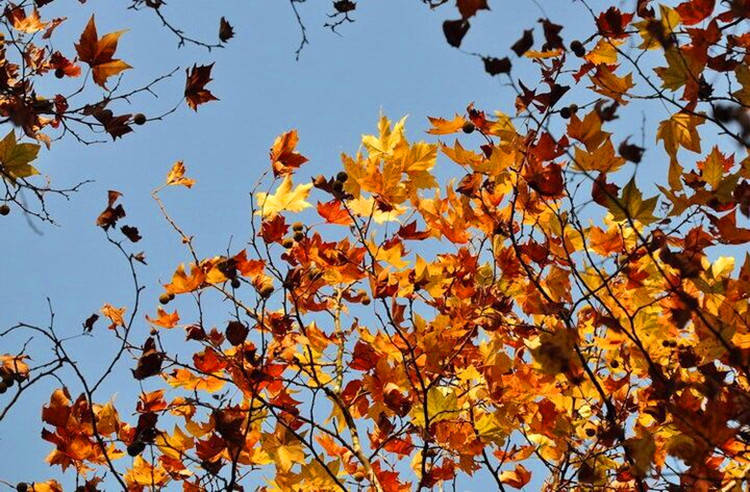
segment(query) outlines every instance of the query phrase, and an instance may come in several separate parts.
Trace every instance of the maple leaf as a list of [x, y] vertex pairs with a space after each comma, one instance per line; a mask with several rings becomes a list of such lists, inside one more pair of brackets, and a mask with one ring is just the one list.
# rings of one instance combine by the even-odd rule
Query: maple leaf
[[168, 473], [162, 466], [158, 464], [154, 466], [140, 456], [135, 456], [132, 467], [129, 468], [123, 477], [129, 488], [138, 489], [155, 486], [161, 488], [165, 486], [171, 479]]
[[62, 70], [62, 72], [65, 76], [72, 77], [76, 77], [80, 76], [81, 72], [81, 68], [76, 64], [72, 62], [62, 55], [59, 51], [55, 51], [51, 56], [49, 61], [51, 68]]
[[632, 78], [632, 74], [628, 74], [622, 77], [615, 75], [612, 69], [605, 65], [599, 65], [596, 69], [596, 73], [590, 76], [590, 80], [594, 83], [593, 87], [595, 91], [612, 99], [622, 105], [628, 104], [624, 97], [634, 85]]
[[132, 370], [133, 377], [138, 380], [142, 380], [160, 373], [162, 364], [165, 355], [157, 349], [156, 344], [153, 337], [148, 337], [142, 348], [142, 353], [138, 360], [136, 369]]
[[186, 170], [183, 161], [180, 160], [175, 162], [170, 170], [167, 175], [166, 180], [166, 184], [172, 186], [177, 186], [181, 185], [190, 188], [195, 184], [195, 180], [185, 177], [185, 172]]
[[191, 265], [191, 271], [189, 276], [185, 271], [184, 264], [180, 264], [174, 274], [170, 283], [164, 285], [165, 291], [169, 294], [177, 294], [191, 292], [198, 289], [202, 285], [205, 280], [205, 275], [202, 269], [195, 264]]
[[448, 120], [443, 118], [427, 117], [433, 127], [426, 133], [437, 135], [442, 135], [455, 133], [462, 129], [466, 122], [465, 118], [463, 116], [456, 114], [452, 120]]
[[681, 22], [680, 14], [674, 9], [664, 4], [659, 4], [660, 18], [658, 21], [652, 17], [633, 24], [637, 28], [642, 39], [642, 43], [637, 47], [640, 49], [656, 49], [660, 47], [666, 48], [674, 44], [671, 37]]
[[457, 7], [463, 19], [467, 19], [475, 15], [478, 10], [490, 10], [486, 0], [457, 0]]
[[615, 65], [618, 59], [617, 46], [622, 43], [612, 39], [600, 39], [597, 43], [595, 47], [584, 56], [584, 59], [595, 65], [603, 64], [608, 65]]
[[745, 64], [739, 64], [735, 70], [735, 74], [737, 81], [742, 87], [738, 90], [732, 93], [733, 96], [740, 100], [743, 104], [748, 105], [750, 104], [750, 68]]
[[290, 470], [294, 463], [303, 463], [305, 457], [303, 445], [294, 435], [280, 427], [273, 433], [263, 433], [262, 446], [264, 451], [273, 457], [275, 464], [280, 471], [285, 472]]
[[343, 208], [340, 201], [335, 199], [325, 203], [318, 202], [317, 207], [318, 214], [325, 219], [328, 224], [350, 225], [352, 221], [350, 216], [346, 209]]
[[125, 322], [123, 317], [126, 310], [125, 306], [121, 308], [116, 308], [110, 304], [106, 303], [102, 306], [100, 311], [103, 315], [110, 319], [111, 323], [108, 329], [114, 329], [118, 326], [125, 327]]
[[625, 159], [615, 154], [614, 146], [609, 138], [602, 145], [590, 152], [581, 149], [576, 146], [574, 163], [578, 168], [588, 171], [599, 171], [604, 173], [613, 172], [619, 169], [626, 162]]
[[681, 87], [689, 83], [696, 83], [696, 75], [702, 71], [703, 65], [698, 59], [685, 53], [680, 48], [672, 47], [665, 52], [665, 58], [668, 64], [668, 67], [656, 67], [654, 70], [662, 80], [662, 87], [675, 91]]
[[146, 315], [146, 320], [151, 324], [165, 328], [170, 329], [176, 326], [180, 319], [178, 312], [176, 310], [170, 314], [166, 312], [163, 308], [157, 307], [157, 318], [152, 318]]
[[577, 115], [573, 115], [567, 127], [567, 132], [568, 136], [577, 140], [583, 143], [588, 151], [592, 151], [600, 146], [611, 134], [602, 130], [602, 120], [597, 111], [591, 111], [581, 121]]
[[298, 135], [296, 130], [291, 130], [277, 137], [274, 142], [270, 150], [270, 159], [275, 177], [276, 176], [291, 174], [303, 164], [309, 160], [295, 150], [298, 140]]
[[623, 38], [628, 36], [625, 32], [625, 27], [629, 24], [633, 17], [632, 13], [623, 14], [620, 10], [615, 7], [611, 7], [606, 11], [601, 13], [597, 18], [596, 22], [599, 32], [603, 35], [609, 38]]
[[131, 119], [131, 114], [126, 114], [114, 116], [112, 111], [108, 109], [96, 108], [92, 113], [95, 118], [103, 125], [106, 132], [110, 134], [113, 140], [126, 134], [132, 132], [132, 128], [128, 124]]
[[499, 477], [501, 482], [517, 489], [523, 488], [531, 479], [531, 473], [519, 464], [512, 470], [507, 470], [500, 473]]
[[103, 228], [105, 231], [114, 226], [118, 220], [126, 216], [124, 209], [121, 204], [114, 206], [117, 201], [122, 194], [120, 192], [113, 190], [108, 190], [108, 204], [106, 208], [96, 219], [96, 225]]
[[36, 159], [40, 148], [39, 144], [23, 143], [17, 143], [14, 129], [12, 130], [0, 141], [0, 171], [3, 177], [12, 181], [20, 178], [24, 178], [39, 174], [36, 168], [35, 168], [28, 163]]
[[219, 100], [208, 90], [204, 87], [212, 80], [211, 73], [214, 63], [208, 65], [197, 66], [195, 63], [190, 70], [186, 69], [186, 83], [184, 93], [188, 106], [197, 112], [197, 107], [201, 104], [214, 100]]
[[511, 47], [511, 48], [518, 57], [523, 56], [526, 52], [530, 50], [533, 45], [534, 41], [533, 34], [533, 29], [524, 30], [522, 37], [515, 42]]
[[98, 36], [93, 13], [78, 42], [75, 46], [79, 59], [88, 64], [91, 68], [94, 82], [101, 87], [106, 88], [106, 82], [109, 77], [116, 75], [132, 67], [121, 60], [113, 58], [119, 37], [126, 31], [122, 30], [109, 33], [100, 38]]
[[622, 190], [622, 195], [615, 201], [609, 200], [608, 209], [616, 221], [627, 221], [629, 218], [640, 222], [647, 225], [657, 220], [653, 215], [654, 209], [658, 201], [658, 197], [652, 197], [644, 200], [640, 191], [637, 187], [633, 177]]
[[676, 8], [682, 22], [686, 25], [692, 25], [697, 24], [709, 16], [713, 12], [715, 4], [715, 0], [691, 0], [680, 3]]
[[42, 22], [39, 16], [39, 12], [35, 7], [30, 15], [26, 15], [25, 9], [9, 2], [5, 10], [5, 16], [11, 23], [14, 29], [28, 34], [32, 34], [46, 28], [48, 23]]
[[701, 116], [680, 112], [674, 114], [667, 120], [662, 121], [658, 127], [656, 135], [656, 141], [663, 141], [664, 147], [670, 158], [669, 183], [672, 189], [681, 189], [681, 184], [679, 179], [682, 169], [677, 160], [677, 151], [681, 147], [696, 153], [701, 152], [700, 137], [696, 128], [706, 121]]
[[305, 201], [309, 194], [312, 187], [312, 183], [298, 185], [292, 190], [293, 183], [290, 175], [285, 175], [282, 181], [277, 188], [275, 194], [270, 194], [263, 192], [256, 193], [256, 198], [259, 208], [256, 212], [256, 215], [260, 215], [264, 218], [272, 217], [283, 211], [299, 212], [313, 205]]
[[233, 28], [229, 22], [222, 16], [220, 20], [219, 33], [219, 37], [222, 42], [226, 42], [234, 36], [234, 32]]

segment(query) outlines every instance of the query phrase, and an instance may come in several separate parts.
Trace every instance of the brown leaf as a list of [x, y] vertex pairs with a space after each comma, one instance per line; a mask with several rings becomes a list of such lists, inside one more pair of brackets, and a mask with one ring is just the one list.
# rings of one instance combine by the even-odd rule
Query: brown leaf
[[522, 56], [532, 47], [534, 42], [533, 35], [533, 29], [524, 30], [523, 36], [510, 47], [518, 57]]
[[642, 158], [643, 153], [645, 149], [634, 144], [628, 143], [628, 139], [625, 139], [618, 147], [618, 151], [621, 156], [627, 160], [636, 163], [640, 163]]
[[136, 369], [132, 371], [135, 379], [140, 380], [156, 375], [160, 373], [164, 354], [158, 351], [153, 337], [149, 337], [144, 344], [142, 350], [142, 354], [138, 360]]
[[220, 20], [219, 37], [222, 42], [226, 42], [234, 36], [234, 32], [233, 28], [227, 20], [222, 16]]
[[490, 10], [486, 0], [457, 0], [457, 7], [464, 20], [467, 19], [475, 15], [478, 10]]
[[121, 231], [131, 242], [135, 243], [142, 239], [137, 228], [132, 226], [125, 225], [121, 227]]
[[83, 327], [84, 331], [89, 332], [91, 332], [94, 326], [95, 322], [99, 319], [99, 315], [95, 313], [94, 313], [86, 319], [83, 323]]
[[122, 194], [111, 189], [108, 193], [108, 207], [97, 217], [96, 224], [106, 230], [114, 226], [119, 219], [125, 217], [125, 212], [122, 206], [118, 204], [115, 208], [114, 205], [117, 200]]
[[226, 337], [229, 342], [234, 346], [242, 344], [245, 340], [249, 332], [248, 327], [244, 324], [238, 321], [230, 321], [226, 329]]
[[443, 26], [443, 31], [449, 45], [458, 48], [461, 44], [463, 38], [470, 28], [470, 24], [467, 20], [461, 19], [457, 19], [459, 20], [444, 21]]
[[491, 57], [483, 57], [485, 71], [492, 76], [503, 73], [510, 73], [511, 67], [511, 62], [509, 58], [505, 57], [500, 59]]
[[188, 106], [197, 111], [198, 105], [214, 100], [219, 100], [208, 90], [204, 87], [212, 80], [211, 73], [214, 63], [208, 65], [197, 66], [195, 63], [190, 71], [186, 69], [186, 84], [184, 93]]
[[333, 2], [334, 7], [338, 13], [347, 13], [356, 10], [356, 2], [349, 0], [337, 0]]
[[92, 115], [103, 125], [106, 132], [110, 134], [113, 140], [126, 134], [133, 131], [131, 127], [127, 123], [131, 118], [131, 114], [125, 114], [117, 116], [113, 116], [112, 110], [97, 108], [93, 110]]
[[558, 34], [562, 30], [562, 26], [551, 22], [549, 19], [540, 19], [539, 21], [543, 26], [543, 30], [545, 39], [545, 43], [542, 48], [543, 51], [559, 49], [564, 49], [563, 39]]

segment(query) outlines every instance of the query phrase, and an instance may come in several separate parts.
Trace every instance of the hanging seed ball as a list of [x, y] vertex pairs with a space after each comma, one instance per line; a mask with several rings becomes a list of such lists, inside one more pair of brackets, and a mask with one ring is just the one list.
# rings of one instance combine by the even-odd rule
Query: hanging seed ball
[[475, 126], [473, 122], [469, 121], [468, 121], [463, 124], [462, 128], [463, 132], [468, 134], [472, 133], [475, 129]]
[[342, 182], [342, 183], [346, 182], [348, 178], [348, 174], [346, 172], [342, 171], [336, 175], [336, 180]]
[[241, 283], [239, 279], [237, 278], [233, 278], [231, 281], [231, 285], [233, 289], [238, 289], [241, 285]]
[[570, 47], [574, 54], [578, 57], [583, 57], [585, 54], [585, 49], [582, 43], [578, 40], [574, 40], [571, 44]]
[[171, 301], [171, 297], [169, 297], [173, 294], [164, 293], [159, 296], [159, 301], [162, 305], [166, 305], [167, 304]]
[[292, 248], [294, 244], [294, 240], [291, 238], [287, 238], [282, 242], [282, 246], [287, 249], [288, 249]]

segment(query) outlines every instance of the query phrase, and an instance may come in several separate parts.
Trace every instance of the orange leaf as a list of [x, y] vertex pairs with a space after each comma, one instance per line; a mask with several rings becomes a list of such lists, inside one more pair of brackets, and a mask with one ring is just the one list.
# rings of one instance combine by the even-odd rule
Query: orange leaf
[[183, 161], [179, 160], [181, 161], [176, 161], [168, 173], [166, 180], [166, 184], [174, 186], [182, 185], [191, 188], [195, 182], [195, 180], [188, 178], [184, 177], [185, 171], [185, 167]]
[[500, 480], [504, 483], [514, 488], [520, 489], [521, 488], [528, 483], [531, 477], [531, 473], [527, 470], [522, 465], [518, 464], [513, 471], [505, 471], [500, 474]]
[[291, 130], [277, 137], [274, 142], [270, 150], [270, 158], [273, 170], [275, 176], [290, 174], [303, 164], [309, 160], [295, 150], [298, 140], [297, 130]]
[[146, 316], [147, 321], [152, 324], [158, 326], [165, 328], [170, 329], [176, 326], [180, 319], [177, 311], [176, 310], [172, 313], [167, 313], [162, 307], [157, 307], [157, 318], [152, 318], [147, 315]]
[[110, 323], [109, 329], [113, 329], [119, 326], [126, 326], [123, 317], [126, 310], [125, 306], [121, 308], [116, 308], [111, 305], [107, 303], [102, 306], [100, 312], [105, 316], [111, 320], [111, 325]]
[[126, 31], [124, 30], [109, 33], [100, 38], [98, 36], [94, 15], [92, 15], [78, 42], [75, 46], [80, 60], [88, 64], [91, 68], [94, 82], [102, 87], [106, 88], [106, 81], [108, 78], [132, 67], [121, 60], [113, 58], [119, 37]]
[[442, 135], [455, 133], [462, 129], [466, 121], [463, 116], [456, 114], [452, 120], [448, 120], [443, 118], [428, 117], [428, 119], [432, 125], [432, 128], [426, 132], [435, 135]]
[[325, 219], [327, 223], [333, 224], [348, 225], [352, 223], [351, 218], [346, 210], [340, 205], [342, 205], [340, 201], [335, 199], [325, 203], [318, 202], [317, 207], [318, 214]]

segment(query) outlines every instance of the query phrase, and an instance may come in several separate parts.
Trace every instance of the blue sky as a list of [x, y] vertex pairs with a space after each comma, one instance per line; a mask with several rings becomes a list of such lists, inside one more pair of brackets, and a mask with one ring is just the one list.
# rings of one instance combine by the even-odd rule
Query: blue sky
[[[512, 111], [514, 92], [483, 72], [481, 61], [447, 46], [440, 28], [442, 20], [458, 16], [452, 4], [432, 12], [416, 0], [383, 0], [359, 3], [354, 24], [342, 26], [340, 37], [324, 29], [326, 1], [298, 5], [307, 25], [309, 41], [297, 63], [293, 55], [301, 37], [288, 1], [228, 1], [221, 3], [189, 2], [190, 7], [168, 6], [165, 11], [176, 23], [198, 37], [213, 39], [222, 14], [235, 26], [236, 35], [224, 49], [211, 51], [189, 46], [177, 51], [175, 40], [149, 11], [135, 12], [100, 1], [52, 3], [47, 13], [70, 18], [55, 34], [55, 47], [72, 56], [72, 45], [93, 10], [101, 33], [127, 28], [131, 29], [121, 38], [118, 55], [136, 68], [124, 76], [125, 87], [136, 87], [177, 66], [215, 62], [210, 90], [221, 100], [201, 106], [196, 114], [183, 105], [164, 121], [146, 125], [114, 143], [84, 147], [70, 137], [55, 143], [49, 152], [43, 150], [37, 164], [60, 187], [86, 179], [95, 179], [67, 202], [53, 198], [48, 202], [60, 227], [38, 224], [41, 234], [36, 233], [17, 212], [0, 219], [2, 295], [0, 305], [0, 328], [20, 320], [42, 324], [48, 321], [45, 297], [51, 298], [60, 334], [79, 334], [82, 321], [104, 303], [128, 306], [132, 297], [126, 265], [93, 222], [106, 203], [106, 190], [119, 189], [128, 217], [122, 222], [139, 227], [144, 238], [137, 246], [146, 252], [148, 265], [138, 271], [145, 290], [145, 313], [153, 313], [161, 281], [167, 281], [178, 262], [187, 260], [185, 250], [161, 218], [149, 195], [175, 160], [182, 160], [197, 183], [193, 190], [168, 190], [164, 199], [179, 222], [197, 235], [196, 246], [206, 256], [224, 251], [231, 236], [239, 246], [249, 234], [249, 187], [268, 166], [268, 149], [276, 135], [295, 127], [300, 133], [299, 150], [311, 160], [300, 175], [331, 174], [339, 170], [341, 152], [355, 153], [362, 133], [374, 133], [380, 111], [395, 120], [408, 113], [407, 130], [411, 138], [422, 138], [428, 126], [426, 116], [451, 116], [473, 101], [482, 109]], [[55, 384], [51, 381], [30, 391], [1, 428], [0, 447], [5, 450], [0, 478], [12, 482], [60, 477], [42, 461], [52, 446], [40, 439], [40, 408]], [[466, 48], [504, 57], [523, 29], [544, 15], [533, 1], [493, 2], [493, 12], [481, 12], [464, 43]], [[170, 108], [180, 97], [184, 82], [183, 71], [156, 88], [161, 97], [142, 96], [115, 112], [143, 112], [150, 116]], [[543, 5], [554, 22], [564, 24], [567, 42], [579, 31], [591, 32], [589, 16], [579, 3], [557, 0]], [[87, 372], [98, 375], [108, 351], [107, 336], [76, 339], [73, 349]], [[135, 395], [126, 361], [100, 394], [101, 401], [116, 392], [126, 414]], [[640, 139], [640, 115], [635, 111], [617, 124]], [[640, 177], [651, 181], [663, 172], [645, 169]], [[32, 353], [46, 356], [44, 344], [32, 341]], [[148, 328], [139, 321], [134, 339], [143, 339]], [[490, 484], [484, 477], [467, 487], [474, 490]], [[592, 2], [596, 11], [608, 7], [608, 2]], [[215, 315], [219, 320], [225, 314], [219, 306]], [[0, 351], [16, 351], [3, 343]], [[649, 150], [653, 150], [653, 136], [648, 136]]]

